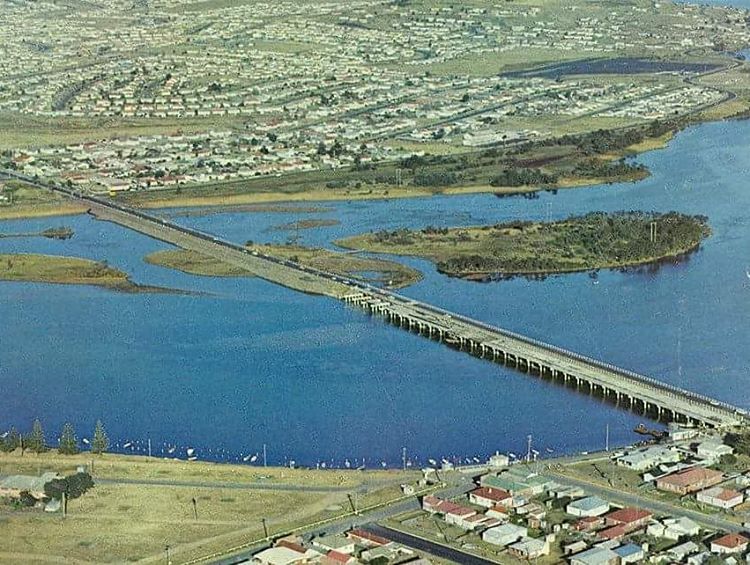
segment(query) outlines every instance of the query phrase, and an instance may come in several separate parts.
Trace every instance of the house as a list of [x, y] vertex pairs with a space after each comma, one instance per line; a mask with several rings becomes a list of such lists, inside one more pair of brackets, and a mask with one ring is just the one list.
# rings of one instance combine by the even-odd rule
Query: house
[[444, 513], [444, 519], [446, 523], [458, 526], [463, 527], [465, 520], [477, 514], [475, 510], [452, 503], [445, 501], [447, 502], [443, 505]]
[[493, 518], [502, 522], [508, 521], [509, 517], [508, 512], [508, 508], [502, 505], [497, 505], [486, 511], [485, 516]]
[[620, 562], [620, 556], [612, 550], [604, 547], [595, 547], [582, 552], [571, 557], [570, 561], [570, 565], [618, 565]]
[[512, 501], [512, 496], [506, 490], [490, 487], [481, 487], [469, 493], [469, 502], [487, 508], [491, 508], [496, 505], [510, 506]]
[[585, 532], [588, 531], [592, 531], [603, 526], [604, 524], [604, 518], [602, 517], [591, 516], [582, 518], [575, 523], [571, 528], [575, 531]]
[[602, 530], [598, 531], [596, 535], [598, 540], [603, 541], [618, 541], [625, 537], [628, 533], [628, 531], [624, 525], [615, 525]]
[[655, 522], [649, 525], [647, 529], [647, 534], [653, 537], [670, 539], [676, 541], [683, 537], [691, 537], [699, 534], [700, 528], [696, 522], [686, 517], [668, 518], [660, 522]]
[[291, 565], [301, 563], [310, 563], [320, 559], [321, 554], [313, 550], [304, 548], [295, 544], [287, 543], [289, 544], [280, 544], [276, 546], [262, 551], [254, 555], [251, 562], [263, 565]]
[[698, 502], [704, 503], [709, 505], [727, 510], [742, 503], [744, 499], [743, 493], [731, 489], [727, 489], [717, 486], [698, 492], [696, 496]]
[[612, 512], [604, 517], [606, 526], [622, 526], [628, 533], [638, 529], [646, 525], [652, 517], [652, 513], [648, 511], [631, 507], [627, 507]]
[[318, 549], [325, 552], [334, 551], [347, 554], [352, 554], [355, 550], [355, 541], [342, 535], [330, 535], [318, 537], [312, 540], [312, 544], [313, 548]]
[[356, 558], [351, 555], [332, 550], [322, 557], [320, 561], [321, 565], [354, 565], [360, 563]]
[[647, 555], [642, 546], [631, 543], [614, 548], [613, 550], [620, 558], [620, 564], [638, 563], [643, 561]]
[[32, 496], [38, 500], [45, 499], [44, 486], [52, 480], [61, 478], [59, 474], [55, 472], [48, 472], [38, 476], [12, 475], [0, 480], [0, 497], [6, 497], [15, 498], [19, 496], [21, 492], [27, 492]]
[[493, 468], [501, 468], [509, 466], [509, 456], [497, 452], [491, 456], [488, 461], [489, 466]]
[[359, 544], [367, 547], [384, 546], [389, 545], [391, 541], [375, 534], [373, 534], [365, 530], [358, 529], [354, 529], [346, 533], [347, 537]]
[[750, 540], [741, 534], [730, 533], [712, 541], [710, 545], [711, 552], [717, 554], [722, 554], [741, 553], [747, 550]]
[[549, 554], [550, 550], [549, 542], [545, 539], [528, 538], [528, 537], [509, 546], [508, 549], [509, 554], [521, 559], [529, 560], [538, 558]]
[[686, 542], [668, 549], [665, 556], [674, 562], [679, 563], [685, 562], [686, 558], [691, 555], [700, 551], [700, 547], [693, 541], [688, 541]]
[[697, 455], [703, 459], [712, 462], [716, 462], [724, 455], [732, 454], [734, 450], [731, 446], [726, 445], [719, 439], [710, 439], [698, 444], [696, 448]]
[[527, 528], [513, 524], [505, 524], [491, 528], [490, 528], [483, 532], [482, 537], [483, 540], [494, 545], [503, 546], [507, 546], [528, 536], [528, 532]]
[[675, 463], [680, 461], [681, 457], [680, 452], [675, 449], [661, 446], [653, 446], [634, 451], [620, 457], [616, 460], [616, 464], [622, 466], [638, 471], [645, 471], [663, 463]]
[[566, 512], [572, 516], [585, 517], [599, 516], [608, 512], [610, 507], [608, 502], [596, 496], [590, 496], [577, 500], [573, 501], [567, 505]]
[[723, 481], [724, 477], [722, 473], [718, 471], [701, 467], [694, 467], [678, 471], [657, 479], [656, 484], [657, 489], [678, 494], [683, 495], [698, 491], [715, 485]]

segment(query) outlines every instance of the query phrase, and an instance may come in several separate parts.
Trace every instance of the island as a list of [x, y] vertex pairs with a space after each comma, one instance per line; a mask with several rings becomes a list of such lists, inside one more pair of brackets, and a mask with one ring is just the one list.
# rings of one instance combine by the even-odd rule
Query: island
[[[321, 248], [313, 248], [290, 244], [256, 244], [248, 242], [247, 247], [258, 252], [293, 261], [305, 266], [370, 283], [381, 284], [390, 288], [403, 288], [421, 280], [422, 274], [417, 270], [394, 261], [357, 255], [353, 253], [343, 253]], [[155, 252], [145, 257], [145, 262], [198, 275], [228, 277], [253, 276], [249, 271], [190, 250], [175, 249]]]
[[107, 265], [106, 261], [98, 261], [75, 257], [34, 254], [0, 254], [0, 281], [50, 283], [76, 285], [94, 285], [121, 292], [138, 293], [163, 293], [182, 292], [159, 287], [140, 285], [132, 282], [127, 274]]
[[613, 213], [596, 212], [552, 222], [517, 221], [487, 226], [441, 228], [429, 227], [419, 230], [379, 231], [341, 239], [336, 244], [347, 249], [421, 257], [433, 261], [439, 272], [452, 276], [475, 280], [521, 276], [535, 277], [553, 274], [625, 268], [679, 259], [698, 249], [703, 239], [711, 234], [706, 216], [687, 215], [675, 212], [662, 213], [629, 211]]

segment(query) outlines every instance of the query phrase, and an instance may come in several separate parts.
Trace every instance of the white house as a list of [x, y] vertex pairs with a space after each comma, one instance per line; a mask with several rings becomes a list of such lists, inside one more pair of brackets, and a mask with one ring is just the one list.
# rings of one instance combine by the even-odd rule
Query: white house
[[686, 517], [678, 518], [667, 518], [660, 522], [655, 522], [649, 525], [647, 529], [647, 534], [653, 537], [670, 539], [676, 541], [683, 537], [690, 537], [699, 534], [700, 528], [696, 522]]
[[528, 532], [527, 528], [513, 524], [504, 524], [496, 527], [487, 529], [482, 535], [483, 540], [494, 545], [502, 546], [506, 546], [516, 542], [523, 538], [528, 536]]
[[737, 491], [716, 486], [697, 493], [696, 497], [699, 502], [727, 510], [742, 503], [744, 499], [743, 493]]
[[696, 452], [698, 456], [709, 461], [718, 461], [722, 455], [733, 454], [733, 448], [725, 444], [719, 439], [711, 439], [700, 443], [696, 448]]
[[589, 496], [569, 503], [566, 508], [566, 512], [571, 515], [579, 517], [584, 517], [599, 516], [608, 512], [610, 507], [608, 502], [596, 496]]

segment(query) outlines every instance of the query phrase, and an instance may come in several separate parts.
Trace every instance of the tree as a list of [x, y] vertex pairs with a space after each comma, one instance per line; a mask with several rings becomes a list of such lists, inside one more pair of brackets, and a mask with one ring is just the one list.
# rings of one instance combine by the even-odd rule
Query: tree
[[0, 450], [4, 452], [11, 452], [18, 448], [20, 444], [20, 436], [18, 432], [15, 427], [11, 427], [7, 434], [0, 443]]
[[94, 453], [101, 454], [108, 450], [109, 444], [109, 440], [103, 425], [99, 419], [96, 423], [92, 441], [92, 450]]
[[78, 498], [95, 485], [89, 473], [77, 473], [61, 479], [53, 479], [44, 485], [45, 497], [61, 500], [64, 493], [68, 500]]
[[80, 449], [79, 449], [73, 425], [66, 422], [63, 426], [60, 438], [58, 451], [60, 454], [73, 455], [79, 453]]
[[42, 426], [39, 419], [35, 419], [32, 426], [32, 430], [25, 443], [27, 448], [33, 452], [40, 453], [47, 451], [47, 446]]

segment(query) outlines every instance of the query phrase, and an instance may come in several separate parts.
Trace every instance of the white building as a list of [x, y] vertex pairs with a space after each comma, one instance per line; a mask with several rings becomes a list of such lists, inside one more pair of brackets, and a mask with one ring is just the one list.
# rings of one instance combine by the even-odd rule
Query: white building
[[696, 496], [698, 502], [704, 503], [709, 505], [727, 510], [742, 503], [744, 499], [743, 493], [737, 491], [716, 486], [699, 492]]
[[512, 544], [528, 536], [528, 532], [527, 528], [513, 524], [504, 524], [496, 527], [487, 529], [482, 535], [483, 540], [494, 545], [505, 546]]
[[573, 501], [568, 504], [566, 508], [566, 512], [571, 515], [578, 517], [584, 517], [599, 516], [604, 514], [609, 511], [610, 507], [609, 502], [595, 496], [588, 497]]

